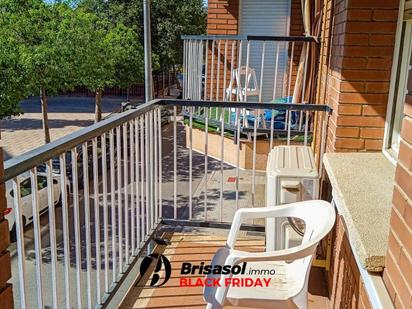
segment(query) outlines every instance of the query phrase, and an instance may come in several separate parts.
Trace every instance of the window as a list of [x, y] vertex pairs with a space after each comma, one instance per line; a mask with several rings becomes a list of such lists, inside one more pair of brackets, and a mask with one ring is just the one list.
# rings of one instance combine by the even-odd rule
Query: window
[[[31, 194], [31, 178], [29, 177], [20, 183], [20, 192], [22, 198]], [[38, 191], [47, 187], [47, 177], [43, 176], [37, 176], [37, 177]], [[10, 192], [11, 197], [14, 197], [14, 192], [12, 189]]]
[[407, 93], [407, 82], [411, 67], [410, 65], [412, 41], [412, 23], [409, 21], [403, 21], [397, 29], [401, 32], [397, 36], [397, 43], [395, 58], [393, 64], [394, 66], [392, 74], [392, 78], [390, 95], [390, 99], [388, 107], [387, 124], [386, 130], [385, 147], [391, 156], [396, 159], [398, 155], [400, 142], [400, 133], [404, 107], [405, 97]]

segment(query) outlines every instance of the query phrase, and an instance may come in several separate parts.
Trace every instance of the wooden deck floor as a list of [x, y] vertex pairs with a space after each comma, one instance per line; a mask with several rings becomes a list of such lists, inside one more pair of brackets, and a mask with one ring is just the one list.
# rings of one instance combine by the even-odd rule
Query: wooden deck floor
[[[170, 308], [205, 308], [205, 303], [203, 299], [203, 287], [180, 287], [179, 282], [181, 276], [180, 271], [183, 262], [198, 263], [203, 262], [209, 262], [217, 249], [224, 245], [227, 237], [224, 235], [220, 236], [190, 233], [170, 233], [171, 244], [166, 247], [163, 254], [170, 260], [172, 268], [172, 275], [164, 286], [152, 288], [149, 284], [149, 280], [130, 289], [120, 308], [155, 308], [159, 309]], [[311, 272], [309, 287], [309, 308], [326, 309], [330, 308], [328, 302], [326, 286], [322, 270], [314, 267]], [[247, 235], [239, 238], [237, 244], [237, 248], [241, 250], [259, 252], [264, 251], [264, 238], [261, 236], [253, 236]], [[192, 275], [191, 278], [197, 278], [205, 276]]]

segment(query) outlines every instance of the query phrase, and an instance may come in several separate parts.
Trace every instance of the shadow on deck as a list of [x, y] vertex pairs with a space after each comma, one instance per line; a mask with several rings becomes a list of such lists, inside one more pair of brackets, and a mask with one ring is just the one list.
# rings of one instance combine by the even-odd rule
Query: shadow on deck
[[[205, 308], [206, 303], [203, 299], [203, 288], [199, 286], [195, 287], [188, 287], [180, 286], [179, 282], [181, 277], [190, 278], [195, 281], [198, 278], [204, 278], [204, 275], [181, 275], [180, 272], [183, 262], [189, 262], [194, 264], [209, 263], [217, 249], [224, 245], [227, 237], [226, 232], [221, 230], [216, 233], [210, 231], [212, 235], [208, 235], [207, 230], [203, 230], [196, 232], [170, 232], [166, 233], [168, 239], [170, 239], [170, 245], [157, 247], [157, 252], [162, 253], [170, 260], [172, 269], [171, 276], [169, 280], [161, 287], [150, 287], [151, 276], [140, 281], [140, 283], [130, 289], [120, 308], [154, 308], [160, 309], [167, 308]], [[309, 308], [330, 308], [328, 298], [326, 282], [323, 269], [313, 267], [311, 271], [309, 283]], [[264, 235], [257, 233], [250, 233], [242, 232], [238, 239], [236, 248], [242, 250], [253, 252], [260, 252], [264, 251]], [[236, 308], [227, 306], [226, 308]]]

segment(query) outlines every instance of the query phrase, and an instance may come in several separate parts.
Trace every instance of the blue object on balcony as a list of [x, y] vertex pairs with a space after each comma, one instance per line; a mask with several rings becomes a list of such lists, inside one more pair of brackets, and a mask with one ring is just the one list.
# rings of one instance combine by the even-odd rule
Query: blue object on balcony
[[[271, 123], [272, 113], [274, 118], [274, 129], [285, 129], [286, 115], [286, 110], [279, 110], [265, 109], [263, 115], [259, 115], [263, 118], [261, 120], [265, 122], [267, 128], [270, 128]], [[290, 97], [285, 97], [274, 100], [270, 103], [282, 103], [287, 104], [292, 102], [292, 96], [288, 96]], [[251, 114], [247, 114], [246, 117], [248, 125], [253, 127], [255, 119], [255, 115]], [[292, 128], [294, 128], [298, 117], [297, 111], [292, 111], [291, 116], [291, 120]], [[231, 121], [236, 122], [236, 113], [231, 113]], [[243, 115], [241, 115], [241, 120], [243, 120]]]

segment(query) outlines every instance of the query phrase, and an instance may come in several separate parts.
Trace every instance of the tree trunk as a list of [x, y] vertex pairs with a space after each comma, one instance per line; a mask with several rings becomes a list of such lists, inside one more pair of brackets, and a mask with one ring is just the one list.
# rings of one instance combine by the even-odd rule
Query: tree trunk
[[126, 92], [126, 101], [129, 102], [129, 99], [130, 87], [127, 87]]
[[46, 92], [44, 86], [41, 86], [40, 89], [40, 94], [41, 106], [43, 121], [42, 119], [42, 124], [44, 132], [44, 139], [46, 144], [49, 143], [50, 143], [50, 135], [48, 121], [48, 106]]
[[95, 123], [96, 123], [102, 120], [102, 90], [97, 90], [95, 94]]

